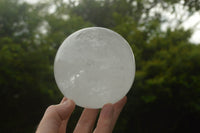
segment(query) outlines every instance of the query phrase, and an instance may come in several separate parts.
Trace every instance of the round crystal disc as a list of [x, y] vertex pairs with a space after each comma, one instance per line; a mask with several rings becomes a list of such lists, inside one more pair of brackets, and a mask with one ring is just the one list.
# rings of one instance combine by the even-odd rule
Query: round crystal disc
[[72, 99], [78, 106], [89, 108], [101, 108], [104, 104], [109, 103], [114, 103], [118, 101], [127, 94], [131, 87], [135, 76], [135, 61], [133, 53], [131, 48], [126, 40], [121, 36], [117, 33], [111, 30], [105, 28], [97, 27], [92, 27], [90, 28], [85, 28], [75, 32], [66, 38], [62, 44], [59, 48], [56, 55], [54, 65], [54, 73], [57, 85], [66, 98]]

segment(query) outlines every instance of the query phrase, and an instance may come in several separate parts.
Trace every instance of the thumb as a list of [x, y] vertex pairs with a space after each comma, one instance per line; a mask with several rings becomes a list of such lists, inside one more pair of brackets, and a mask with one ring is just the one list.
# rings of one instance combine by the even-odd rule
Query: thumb
[[69, 121], [68, 120], [75, 107], [75, 103], [71, 100], [67, 99], [66, 100], [61, 102], [60, 104], [56, 105], [52, 105], [48, 107], [40, 123], [36, 132], [37, 133], [57, 133], [61, 125], [63, 120]]

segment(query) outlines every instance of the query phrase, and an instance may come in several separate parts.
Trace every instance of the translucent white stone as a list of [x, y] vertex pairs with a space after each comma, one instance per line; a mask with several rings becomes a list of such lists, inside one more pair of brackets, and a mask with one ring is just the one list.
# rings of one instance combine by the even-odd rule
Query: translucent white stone
[[57, 85], [65, 97], [69, 98], [75, 101], [78, 106], [89, 108], [101, 108], [104, 104], [109, 103], [115, 103], [127, 94], [132, 85], [135, 75], [135, 61], [133, 53], [131, 48], [125, 39], [117, 33], [111, 30], [105, 28], [97, 27], [92, 27], [90, 28], [85, 28], [75, 32], [66, 38], [58, 50], [55, 58], [54, 67], [54, 73]]

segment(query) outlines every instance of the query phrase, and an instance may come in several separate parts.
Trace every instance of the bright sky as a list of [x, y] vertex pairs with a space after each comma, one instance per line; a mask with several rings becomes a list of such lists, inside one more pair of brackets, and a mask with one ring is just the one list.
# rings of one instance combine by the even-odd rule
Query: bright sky
[[[184, 27], [186, 29], [193, 29], [194, 32], [191, 38], [190, 39], [191, 42], [198, 44], [200, 43], [200, 12], [197, 12], [195, 13], [191, 16], [189, 16], [189, 11], [188, 13], [186, 8], [180, 4], [176, 4], [175, 7], [175, 12], [173, 13], [170, 12], [174, 9], [170, 8], [167, 10], [162, 10], [160, 6], [160, 5], [151, 10], [152, 15], [157, 12], [161, 12], [162, 14], [162, 18], [167, 20], [167, 22], [163, 24], [161, 28], [164, 30], [168, 29], [166, 28], [169, 27], [174, 28], [178, 26], [180, 27]], [[177, 24], [179, 20], [181, 20], [184, 22], [180, 25]]]
[[195, 24], [197, 24], [195, 30], [194, 28], [194, 33], [191, 38], [190, 41], [196, 43], [200, 43], [200, 13], [198, 12], [196, 12], [191, 18], [186, 21], [185, 21], [183, 25], [186, 29], [194, 27]]
[[[164, 11], [159, 8], [159, 4], [155, 9], [152, 10], [152, 15], [154, 11], [155, 12], [162, 12], [162, 17], [168, 20], [168, 23], [163, 24], [162, 29], [164, 30], [168, 27], [172, 27], [172, 28], [177, 26], [177, 20], [184, 20], [189, 15], [185, 8], [180, 4], [178, 4], [174, 7], [176, 7], [176, 13], [171, 13], [168, 11]], [[185, 20], [183, 24], [181, 26], [185, 28], [186, 29], [192, 28], [194, 31], [194, 32], [190, 40], [192, 42], [198, 44], [200, 44], [200, 12], [197, 12], [192, 15], [192, 16]], [[21, 0], [23, 1], [27, 1], [29, 3], [34, 4], [40, 1], [41, 0]], [[69, 0], [63, 0], [67, 2]]]

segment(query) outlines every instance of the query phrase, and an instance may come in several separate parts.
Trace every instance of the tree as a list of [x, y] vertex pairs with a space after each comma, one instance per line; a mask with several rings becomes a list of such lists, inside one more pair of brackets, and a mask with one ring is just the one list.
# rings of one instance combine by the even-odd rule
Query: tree
[[[181, 1], [171, 1], [168, 0], [164, 1], [126, 1], [122, 0], [106, 1], [97, 1], [83, 0], [76, 7], [72, 6], [72, 13], [80, 16], [84, 18], [84, 20], [89, 21], [95, 25], [111, 28], [119, 33], [127, 39], [133, 49], [135, 55], [137, 68], [135, 82], [131, 90], [128, 95], [129, 101], [127, 106], [121, 116], [115, 132], [137, 132], [141, 133], [148, 132], [175, 132], [179, 131], [186, 132], [194, 132], [197, 128], [197, 122], [199, 119], [200, 114], [198, 113], [199, 105], [199, 84], [196, 82], [199, 78], [198, 69], [194, 66], [199, 66], [199, 63], [195, 62], [199, 59], [199, 55], [195, 51], [199, 50], [199, 46], [193, 45], [188, 41], [191, 35], [191, 31], [182, 29], [183, 28], [178, 27], [173, 30], [169, 28], [166, 32], [161, 30], [161, 24], [163, 23], [160, 12], [150, 17], [150, 10], [159, 4], [165, 9]], [[191, 12], [191, 6], [188, 8], [191, 13], [199, 8], [194, 7]], [[185, 2], [185, 7], [190, 4]], [[100, 21], [108, 19], [110, 21]], [[145, 18], [141, 16], [145, 14]], [[108, 8], [109, 6], [109, 10], [105, 10]], [[198, 72], [195, 74], [192, 72]]]
[[47, 106], [49, 104], [58, 99], [60, 95], [59, 91], [55, 91], [56, 86], [53, 77], [52, 68], [48, 57], [50, 53], [48, 46], [37, 43], [37, 35], [36, 31], [40, 24], [41, 20], [40, 16], [38, 15], [38, 11], [32, 10], [33, 8], [29, 5], [25, 3], [21, 4], [16, 1], [8, 0], [2, 0], [0, 3], [0, 23], [1, 27], [0, 32], [0, 74], [0, 93], [1, 97], [0, 106], [2, 107], [1, 112], [3, 114], [1, 118], [2, 119], [0, 132], [31, 132], [36, 126], [39, 121], [38, 120], [42, 115], [44, 110]]
[[[174, 28], [169, 28], [165, 31], [161, 30], [161, 26], [164, 21], [161, 12], [157, 12], [153, 15], [149, 12], [158, 5], [163, 9], [167, 9], [175, 6], [181, 0], [142, 0], [84, 0], [74, 3], [73, 1], [66, 3], [62, 0], [57, 1], [51, 0], [33, 5], [11, 0], [0, 0], [0, 85], [1, 107], [5, 107], [0, 112], [3, 113], [0, 132], [34, 132], [37, 125], [46, 107], [51, 104], [59, 102], [62, 96], [55, 83], [53, 75], [53, 64], [56, 51], [64, 39], [73, 32], [84, 27], [95, 26], [101, 26], [109, 28], [119, 33], [128, 41], [134, 52], [136, 61], [136, 74], [135, 81], [132, 88], [128, 94], [128, 102], [121, 115], [113, 132], [135, 132], [139, 133], [158, 132], [165, 132], [169, 133], [176, 132], [194, 132], [200, 119], [200, 101], [199, 90], [200, 92], [199, 54], [200, 46], [188, 42], [193, 30], [185, 30], [178, 26]], [[183, 6], [187, 7], [191, 15], [195, 12], [199, 10], [198, 1], [194, 1], [190, 2], [186, 0], [182, 2]], [[70, 132], [74, 130], [73, 129], [82, 109], [78, 108], [73, 114], [68, 127]], [[55, 8], [53, 12], [48, 11], [51, 8]]]

